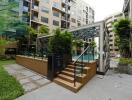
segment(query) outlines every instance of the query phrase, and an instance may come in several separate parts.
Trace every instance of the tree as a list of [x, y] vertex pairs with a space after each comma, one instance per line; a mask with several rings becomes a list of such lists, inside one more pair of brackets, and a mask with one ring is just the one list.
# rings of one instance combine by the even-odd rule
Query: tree
[[54, 35], [50, 40], [49, 44], [49, 48], [50, 52], [58, 54], [66, 54], [71, 55], [72, 43], [72, 37], [70, 33], [66, 31], [65, 32], [61, 32], [61, 30], [59, 29], [57, 29], [53, 32], [55, 32]]
[[34, 36], [35, 35], [37, 34], [37, 31], [33, 28], [31, 26], [27, 26], [26, 29], [26, 31], [28, 35], [28, 51], [30, 51], [30, 46]]
[[131, 56], [130, 51], [129, 43], [130, 37], [131, 21], [128, 19], [119, 19], [118, 21], [113, 24], [113, 30], [116, 34], [116, 41], [115, 39], [117, 46], [118, 44], [118, 46], [120, 50], [121, 56], [124, 57], [130, 57]]
[[41, 34], [48, 35], [49, 33], [49, 28], [45, 25], [41, 25], [43, 26], [40, 26], [39, 30], [39, 34]]
[[1, 35], [3, 31], [7, 30], [10, 26], [11, 24], [9, 23], [15, 22], [13, 21], [17, 20], [15, 13], [12, 13], [12, 9], [18, 7], [18, 4], [13, 0], [9, 1], [11, 0], [7, 1], [9, 0], [0, 0], [0, 14], [1, 12], [0, 17], [0, 33]]
[[96, 42], [94, 40], [90, 43], [90, 45], [92, 48], [93, 60], [95, 55], [94, 52], [95, 54]]

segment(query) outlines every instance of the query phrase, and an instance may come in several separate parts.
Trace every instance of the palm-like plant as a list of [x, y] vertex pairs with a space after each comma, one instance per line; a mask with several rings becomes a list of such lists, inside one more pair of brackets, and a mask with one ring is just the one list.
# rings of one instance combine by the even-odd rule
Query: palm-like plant
[[45, 25], [41, 25], [43, 26], [40, 26], [39, 30], [39, 34], [46, 35], [50, 34], [49, 33], [49, 28]]
[[17, 16], [13, 13], [12, 12], [11, 10], [14, 8], [18, 7], [18, 4], [15, 2], [14, 1], [10, 2], [7, 0], [0, 0], [0, 14], [1, 12], [0, 17], [0, 34], [4, 31], [8, 29], [9, 28], [11, 24], [9, 23], [11, 23], [17, 19], [15, 16]]
[[121, 55], [124, 57], [130, 57], [130, 49], [129, 44], [130, 36], [131, 22], [129, 19], [119, 19], [118, 21], [113, 24], [113, 31], [117, 34], [116, 37], [116, 41], [115, 39], [117, 46], [118, 44], [118, 46], [120, 50]]

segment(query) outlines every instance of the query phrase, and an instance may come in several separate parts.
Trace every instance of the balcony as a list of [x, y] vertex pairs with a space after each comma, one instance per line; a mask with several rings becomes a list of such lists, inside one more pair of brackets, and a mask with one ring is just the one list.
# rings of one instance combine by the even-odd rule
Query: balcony
[[31, 0], [30, 0], [26, 0], [24, 1], [31, 2]]
[[66, 0], [62, 0], [62, 3], [66, 4]]
[[32, 20], [38, 22], [39, 20], [37, 16], [32, 16]]
[[55, 4], [53, 4], [52, 7], [52, 9], [54, 9], [61, 12], [61, 10], [60, 6], [59, 6]]
[[66, 12], [66, 9], [64, 8], [60, 9], [63, 11], [61, 12]]
[[32, 8], [34, 11], [39, 11], [39, 7], [35, 5], [33, 5]]
[[62, 4], [65, 5], [71, 6], [71, 3], [69, 1], [63, 0], [62, 0]]
[[23, 6], [23, 11], [28, 12], [29, 8], [25, 6]]
[[23, 16], [22, 19], [24, 22], [29, 22], [29, 17], [27, 17]]

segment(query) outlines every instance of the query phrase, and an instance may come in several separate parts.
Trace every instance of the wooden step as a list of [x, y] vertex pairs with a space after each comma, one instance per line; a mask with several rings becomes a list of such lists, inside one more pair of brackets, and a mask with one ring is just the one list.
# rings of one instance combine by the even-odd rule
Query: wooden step
[[66, 81], [73, 83], [74, 82], [74, 78], [63, 74], [59, 74], [58, 77]]
[[74, 74], [74, 69], [72, 68], [66, 67], [68, 68], [65, 68], [66, 71], [73, 72]]
[[68, 65], [67, 66], [67, 67], [72, 68], [76, 67], [75, 66], [70, 64]]
[[72, 91], [76, 93], [77, 92], [81, 89], [82, 85], [81, 83], [77, 82], [76, 81], [76, 86], [74, 86], [74, 83], [71, 83], [60, 78], [55, 78], [54, 81], [56, 83]]
[[65, 70], [61, 72], [62, 74], [67, 75], [71, 77], [74, 77], [74, 73], [72, 72], [70, 72]]
[[[68, 66], [65, 70], [69, 71], [74, 73], [74, 70], [75, 66]], [[83, 70], [85, 74], [89, 72], [88, 71], [92, 68], [88, 67], [83, 67]], [[76, 67], [76, 71], [81, 70], [81, 67], [77, 66], [79, 67]]]

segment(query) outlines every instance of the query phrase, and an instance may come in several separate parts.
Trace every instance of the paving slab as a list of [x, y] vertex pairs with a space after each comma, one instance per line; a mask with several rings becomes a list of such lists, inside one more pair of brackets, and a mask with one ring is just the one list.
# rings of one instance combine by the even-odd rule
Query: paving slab
[[36, 76], [29, 77], [33, 80], [38, 80], [43, 78], [43, 77], [39, 75], [34, 75]]
[[[74, 93], [54, 83], [49, 84], [36, 90], [18, 98], [15, 100], [132, 100], [132, 77], [131, 75], [123, 74], [118, 74], [113, 72], [113, 74], [108, 74], [104, 76], [97, 75], [82, 88], [78, 93]], [[112, 70], [111, 72], [108, 73], [112, 73]]]
[[28, 84], [24, 84], [23, 87], [24, 88], [26, 92], [28, 92], [32, 91], [32, 90], [37, 88], [37, 85], [33, 83], [26, 83]]
[[20, 83], [23, 87], [25, 91], [25, 93], [27, 93], [35, 90], [36, 89], [37, 89], [41, 87], [50, 83], [50, 81], [43, 76], [39, 74], [24, 67], [20, 65], [16, 64], [12, 64], [10, 65], [6, 65], [5, 68], [8, 72], [8, 73], [16, 78]]

